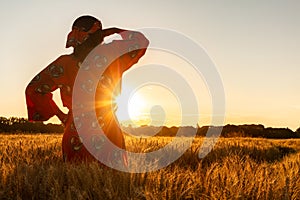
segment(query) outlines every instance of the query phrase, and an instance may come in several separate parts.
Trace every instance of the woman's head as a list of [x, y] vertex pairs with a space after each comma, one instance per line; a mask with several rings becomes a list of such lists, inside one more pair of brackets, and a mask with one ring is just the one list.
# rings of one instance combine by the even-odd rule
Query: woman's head
[[[92, 16], [84, 15], [86, 16], [81, 16], [77, 18], [74, 22], [72, 26], [72, 30], [68, 35], [66, 46], [66, 48], [71, 47], [71, 46], [75, 48], [80, 45], [84, 43], [90, 36], [97, 32], [101, 32], [102, 28], [102, 26], [101, 21], [96, 18]], [[96, 41], [94, 42], [98, 42], [100, 41]]]
[[86, 32], [90, 30], [93, 26], [95, 23], [99, 22], [100, 28], [101, 29], [102, 29], [102, 25], [100, 21], [96, 18], [95, 17], [86, 15], [87, 16], [81, 16], [77, 18], [74, 22], [72, 26], [72, 30], [73, 28], [77, 28], [81, 29]]
[[74, 54], [78, 59], [82, 61], [92, 49], [103, 42], [102, 24], [101, 23], [97, 18], [91, 16], [85, 15], [87, 16], [82, 16], [77, 18], [74, 22], [72, 26], [72, 30], [68, 35], [66, 46], [67, 48], [72, 46], [73, 48], [74, 46]]

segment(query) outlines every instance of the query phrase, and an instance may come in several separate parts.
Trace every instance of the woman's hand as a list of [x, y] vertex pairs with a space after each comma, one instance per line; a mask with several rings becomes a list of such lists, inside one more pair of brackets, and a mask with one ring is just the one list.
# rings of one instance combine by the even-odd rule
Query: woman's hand
[[121, 33], [122, 32], [127, 30], [120, 29], [115, 27], [111, 28], [104, 29], [102, 30], [104, 38], [105, 37], [116, 33], [117, 34]]

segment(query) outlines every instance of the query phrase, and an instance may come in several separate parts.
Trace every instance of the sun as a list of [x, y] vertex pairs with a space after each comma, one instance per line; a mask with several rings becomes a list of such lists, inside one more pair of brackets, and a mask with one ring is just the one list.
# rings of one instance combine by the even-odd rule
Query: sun
[[182, 115], [181, 106], [178, 100], [174, 94], [164, 87], [159, 85], [151, 84], [145, 85], [141, 87], [135, 87], [133, 89], [124, 84], [122, 88], [121, 96], [116, 97], [115, 101], [118, 107], [116, 112], [116, 116], [119, 122], [123, 125], [128, 126], [128, 125], [139, 126], [145, 125], [152, 126], [169, 126], [180, 125], [182, 121]]
[[141, 118], [145, 113], [146, 105], [146, 101], [142, 96], [140, 93], [137, 92], [132, 95], [132, 96], [129, 100], [128, 105], [128, 109], [129, 115], [132, 120], [137, 120]]
[[147, 99], [144, 98], [142, 94], [139, 90], [133, 90], [128, 87], [124, 86], [122, 90], [121, 94], [116, 97], [115, 96], [115, 101], [118, 107], [116, 114], [117, 117], [119, 122], [128, 123], [128, 122], [133, 123], [136, 125], [145, 125], [145, 120], [147, 121], [151, 121], [146, 119], [149, 114], [149, 112], [147, 115]]

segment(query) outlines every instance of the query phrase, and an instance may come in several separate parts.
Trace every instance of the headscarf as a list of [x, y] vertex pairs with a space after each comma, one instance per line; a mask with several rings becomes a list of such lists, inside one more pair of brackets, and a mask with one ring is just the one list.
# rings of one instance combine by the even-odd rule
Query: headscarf
[[102, 26], [101, 21], [91, 16], [81, 16], [75, 20], [72, 26], [72, 30], [68, 35], [67, 39], [66, 48], [73, 47], [75, 47], [74, 48], [83, 43], [83, 42], [89, 38], [89, 36], [99, 30], [102, 30]]

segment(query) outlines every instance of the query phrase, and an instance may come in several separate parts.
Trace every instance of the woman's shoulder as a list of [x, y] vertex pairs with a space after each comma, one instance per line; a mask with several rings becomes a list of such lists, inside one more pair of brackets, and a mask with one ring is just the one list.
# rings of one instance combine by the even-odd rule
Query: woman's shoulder
[[64, 66], [69, 64], [73, 64], [78, 62], [78, 59], [72, 54], [65, 54], [60, 56], [53, 62], [56, 64], [62, 65]]
[[62, 54], [64, 55], [60, 55], [57, 59], [57, 61], [72, 60], [76, 59], [74, 58], [76, 57], [72, 54]]

